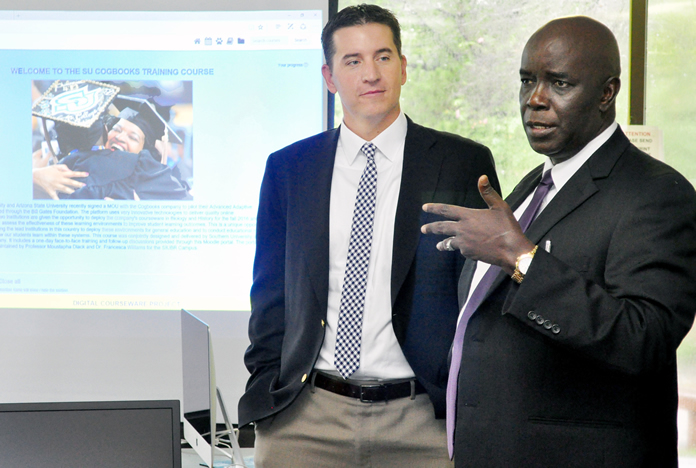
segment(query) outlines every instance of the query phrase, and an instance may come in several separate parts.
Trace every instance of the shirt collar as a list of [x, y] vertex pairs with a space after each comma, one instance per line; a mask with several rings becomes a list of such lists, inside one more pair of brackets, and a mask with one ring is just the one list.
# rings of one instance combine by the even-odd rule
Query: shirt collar
[[[407, 130], [407, 119], [402, 111], [393, 123], [376, 137], [372, 141], [380, 153], [390, 161], [393, 162], [403, 157], [403, 146], [405, 141]], [[361, 152], [361, 148], [367, 141], [363, 139], [349, 129], [346, 125], [342, 124], [340, 129], [338, 145], [343, 148], [343, 152], [346, 158], [346, 163], [351, 166]]]
[[605, 143], [606, 143], [616, 130], [618, 124], [614, 121], [610, 126], [591, 141], [581, 150], [574, 156], [553, 166], [550, 157], [545, 161], [544, 170], [552, 169], [552, 176], [555, 189], [560, 190], [563, 186], [592, 155]]

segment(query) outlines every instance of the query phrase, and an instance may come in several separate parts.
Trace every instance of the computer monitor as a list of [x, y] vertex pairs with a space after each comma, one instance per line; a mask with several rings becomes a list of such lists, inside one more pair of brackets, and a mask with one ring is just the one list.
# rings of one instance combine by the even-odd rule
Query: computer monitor
[[[185, 439], [202, 459], [208, 467], [214, 467], [215, 453], [224, 456], [225, 462], [220, 466], [245, 466], [238, 443], [227, 416], [222, 398], [216, 387], [212, 342], [208, 325], [186, 310], [181, 309], [183, 400], [184, 417], [183, 426]], [[224, 419], [226, 430], [221, 433], [216, 432], [216, 419], [219, 403]], [[229, 443], [224, 444], [228, 451], [217, 446], [222, 444], [221, 437], [229, 434]]]
[[181, 468], [180, 404], [178, 400], [156, 401], [115, 401], [0, 404], [0, 466], [4, 468], [41, 468], [97, 466], [101, 468], [145, 467], [152, 468]]
[[208, 325], [182, 308], [181, 315], [182, 357], [184, 433], [184, 438], [209, 467], [213, 466], [214, 455], [213, 448], [214, 440], [210, 435], [215, 433], [216, 421], [216, 398], [215, 391], [216, 387], [212, 349]]

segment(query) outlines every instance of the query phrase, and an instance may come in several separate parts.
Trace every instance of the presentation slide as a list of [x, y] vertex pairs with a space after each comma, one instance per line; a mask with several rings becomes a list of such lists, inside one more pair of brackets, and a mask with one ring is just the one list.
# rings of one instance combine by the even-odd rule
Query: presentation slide
[[312, 10], [187, 12], [109, 11], [0, 11], [0, 126], [5, 146], [0, 153], [3, 171], [0, 198], [0, 297], [2, 307], [44, 309], [135, 309], [249, 310], [256, 216], [260, 183], [269, 153], [326, 129], [326, 93], [321, 76], [322, 56], [320, 38], [325, 12]]

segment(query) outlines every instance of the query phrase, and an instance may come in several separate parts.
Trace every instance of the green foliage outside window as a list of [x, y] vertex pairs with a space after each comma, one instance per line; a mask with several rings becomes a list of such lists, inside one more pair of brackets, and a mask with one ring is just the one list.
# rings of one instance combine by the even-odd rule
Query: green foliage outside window
[[[487, 145], [493, 153], [504, 196], [508, 194], [525, 173], [544, 161], [544, 157], [533, 152], [529, 147], [522, 127], [518, 101], [520, 57], [525, 43], [531, 34], [548, 21], [561, 16], [584, 15], [593, 17], [607, 24], [616, 34], [622, 54], [622, 68], [627, 71], [628, 29], [629, 4], [627, 0], [580, 0], [572, 3], [560, 2], [550, 6], [546, 3], [523, 0], [509, 1], [455, 0], [378, 0], [371, 2], [389, 9], [395, 13], [402, 26], [402, 51], [408, 61], [408, 81], [402, 90], [402, 108], [407, 115], [420, 124], [461, 135]], [[619, 124], [627, 124], [627, 85], [619, 96]], [[363, 1], [339, 1], [339, 9]], [[340, 104], [337, 98], [337, 124], [342, 120]], [[627, 84], [627, 72], [622, 77]]]
[[688, 1], [651, 0], [649, 4], [648, 18], [648, 46], [646, 88], [647, 103], [646, 110], [646, 124], [660, 127], [663, 131], [666, 162], [676, 168], [696, 186], [696, 105], [696, 38], [696, 3]]

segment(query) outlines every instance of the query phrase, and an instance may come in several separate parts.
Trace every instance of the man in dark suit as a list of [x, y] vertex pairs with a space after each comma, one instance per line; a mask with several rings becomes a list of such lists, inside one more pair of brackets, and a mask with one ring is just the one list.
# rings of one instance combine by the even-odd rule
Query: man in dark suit
[[[497, 187], [491, 151], [476, 142], [416, 125], [399, 110], [400, 88], [406, 81], [406, 59], [401, 53], [399, 24], [391, 13], [377, 6], [363, 5], [344, 9], [325, 26], [322, 40], [327, 64], [322, 71], [329, 90], [340, 95], [344, 113], [342, 126], [286, 147], [269, 157], [260, 195], [249, 336], [251, 343], [244, 358], [251, 376], [239, 405], [240, 425], [256, 422], [256, 467], [451, 466], [445, 444], [444, 407], [448, 368], [447, 357], [459, 312], [456, 287], [463, 260], [456, 252], [442, 256], [419, 231], [422, 223], [438, 219], [421, 211], [422, 203], [430, 201], [485, 208], [477, 189], [478, 174], [486, 172]], [[358, 321], [358, 356], [349, 370], [341, 361], [348, 349], [340, 337], [354, 239], [364, 240], [355, 228], [365, 205], [363, 180], [370, 181], [372, 164], [376, 165], [376, 187], [370, 245], [362, 248], [369, 258], [363, 271], [364, 301]]]
[[[483, 176], [478, 183], [489, 210], [475, 210], [443, 205], [425, 205], [425, 210], [454, 220], [426, 225], [422, 231], [452, 236], [437, 244], [441, 250], [458, 250], [468, 258], [460, 284], [463, 313], [452, 350], [453, 404], [447, 418], [456, 415], [454, 458], [456, 467], [561, 467], [652, 468], [677, 466], [677, 400], [676, 349], [692, 325], [696, 303], [696, 197], [692, 185], [673, 169], [635, 148], [615, 123], [615, 100], [620, 87], [619, 49], [612, 33], [602, 24], [584, 16], [554, 20], [537, 31], [526, 44], [521, 61], [520, 108], [528, 140], [533, 149], [549, 158], [523, 179], [504, 203]], [[492, 285], [479, 294], [478, 285], [491, 276]], [[533, 221], [525, 232], [524, 211]], [[543, 200], [534, 217], [534, 200]], [[499, 270], [487, 277], [488, 265]], [[462, 356], [457, 375], [457, 355]]]

